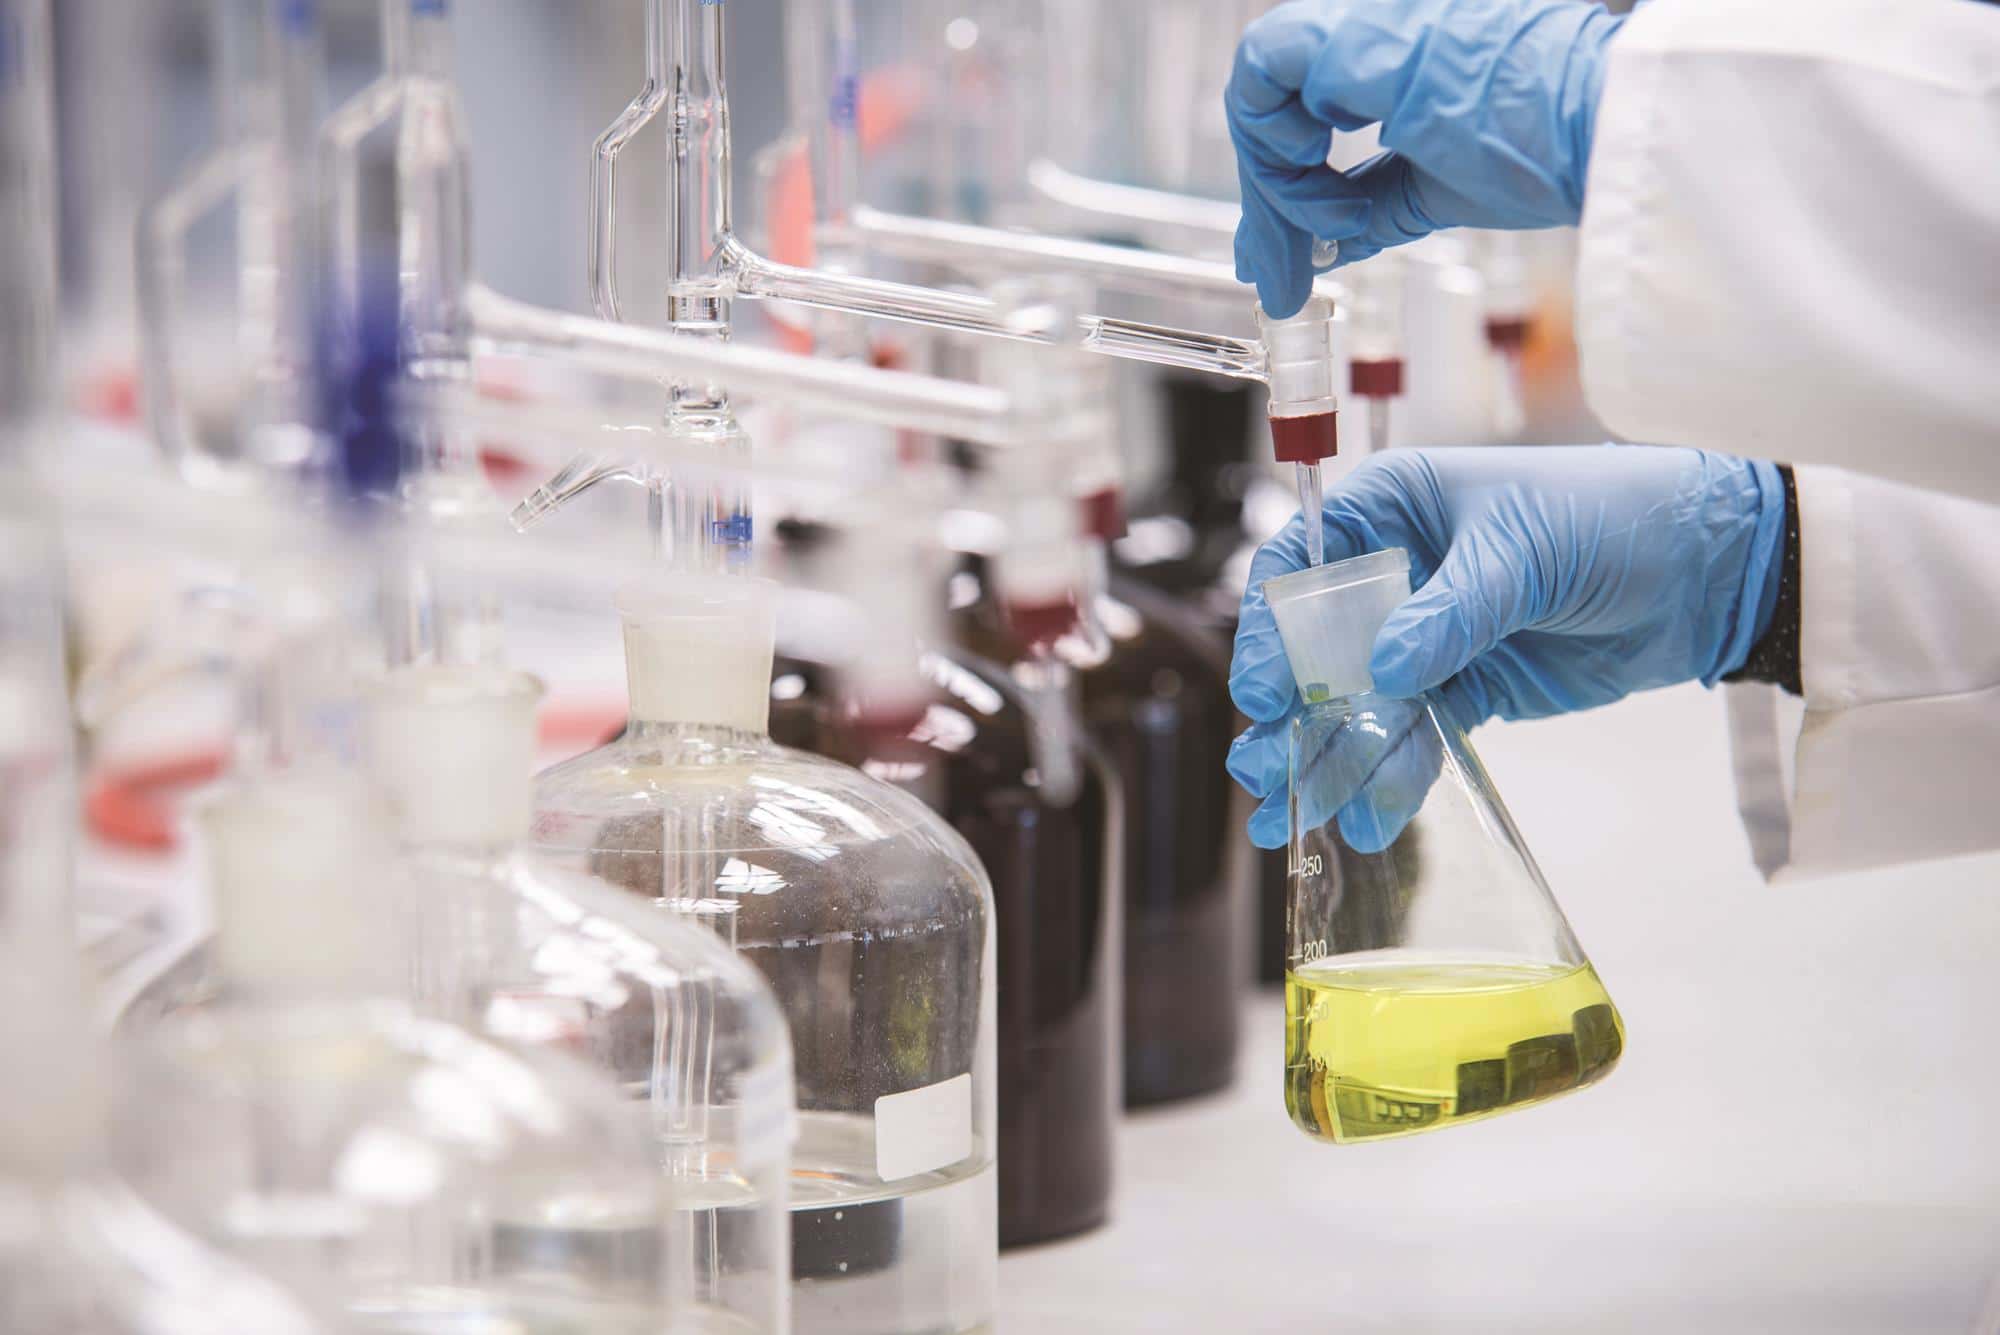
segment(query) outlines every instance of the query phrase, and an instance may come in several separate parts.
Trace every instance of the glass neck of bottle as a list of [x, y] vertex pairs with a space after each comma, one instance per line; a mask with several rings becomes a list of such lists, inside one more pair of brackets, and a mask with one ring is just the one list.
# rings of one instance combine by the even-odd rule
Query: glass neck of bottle
[[382, 15], [385, 72], [392, 78], [406, 77], [427, 78], [449, 81], [455, 77], [455, 58], [448, 7], [443, 0], [385, 0]]
[[671, 746], [683, 743], [698, 746], [725, 748], [752, 746], [768, 739], [768, 728], [736, 726], [723, 723], [646, 719], [635, 714], [627, 720], [626, 738], [654, 745]]

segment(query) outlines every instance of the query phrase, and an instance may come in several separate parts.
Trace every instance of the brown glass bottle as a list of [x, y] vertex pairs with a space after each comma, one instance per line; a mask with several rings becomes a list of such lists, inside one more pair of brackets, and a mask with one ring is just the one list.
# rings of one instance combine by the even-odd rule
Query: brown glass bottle
[[[1107, 634], [1094, 649], [1077, 636], [1064, 637], [1057, 647], [1077, 674], [1084, 729], [1107, 755], [1126, 798], [1124, 875], [1125, 1011], [1124, 1102], [1127, 1107], [1147, 1106], [1219, 1090], [1233, 1078], [1236, 1060], [1242, 888], [1248, 885], [1247, 845], [1233, 828], [1225, 759], [1233, 735], [1226, 660], [1212, 636], [1171, 600], [1135, 582], [1114, 578], [1092, 615]], [[988, 657], [1018, 653], [997, 600], [989, 593], [983, 559], [971, 557], [966, 568], [977, 591], [956, 610], [961, 641]]]
[[1019, 691], [1003, 669], [967, 654], [930, 654], [922, 663], [934, 689], [919, 720], [891, 731], [862, 725], [829, 691], [825, 670], [805, 660], [782, 658], [774, 671], [771, 728], [774, 740], [852, 764], [914, 793], [947, 818], [973, 846], [993, 883], [997, 937], [999, 1234], [1002, 1248], [1049, 1240], [1097, 1226], [1108, 1216], [1112, 1182], [1112, 1138], [1118, 1112], [1119, 860], [1122, 854], [1119, 789], [1103, 757], [1086, 742], [1080, 791], [1066, 807], [1043, 799], [1035, 775], [1028, 717]]
[[[1140, 539], [1115, 546], [1119, 571], [1170, 596], [1208, 628], [1227, 655], [1235, 633], [1237, 608], [1243, 592], [1240, 576], [1231, 579], [1231, 568], [1242, 549], [1258, 542], [1244, 527], [1243, 502], [1262, 442], [1260, 427], [1264, 417], [1253, 386], [1209, 377], [1169, 376], [1160, 385], [1167, 431], [1167, 473], [1146, 514], [1134, 523]], [[1242, 898], [1252, 916], [1253, 976], [1260, 985], [1284, 982], [1285, 924], [1288, 872], [1286, 851], [1252, 849], [1243, 856], [1251, 883]], [[1237, 795], [1232, 832], [1239, 839], [1252, 802]], [[1249, 722], [1237, 715], [1233, 725], [1239, 732]]]

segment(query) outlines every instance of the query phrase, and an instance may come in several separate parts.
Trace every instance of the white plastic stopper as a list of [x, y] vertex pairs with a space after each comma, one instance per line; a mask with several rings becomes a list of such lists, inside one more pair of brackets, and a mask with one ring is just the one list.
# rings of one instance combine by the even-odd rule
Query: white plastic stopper
[[368, 692], [365, 713], [365, 736], [370, 773], [388, 804], [395, 834], [404, 844], [489, 849], [522, 841], [528, 834], [532, 815], [532, 778], [537, 744], [535, 718], [542, 685], [529, 675], [495, 668], [425, 666], [394, 672]]
[[1283, 320], [1272, 320], [1259, 306], [1256, 316], [1266, 355], [1269, 396], [1268, 415], [1277, 418], [1332, 413], [1338, 408], [1333, 341], [1334, 306], [1330, 299], [1317, 295], [1309, 297], [1298, 313]]
[[1384, 621], [1410, 594], [1409, 559], [1405, 549], [1392, 548], [1266, 580], [1261, 588], [1275, 618], [1300, 695], [1308, 704], [1373, 690], [1369, 664], [1373, 643]]
[[349, 995], [380, 977], [392, 945], [383, 872], [380, 807], [357, 777], [341, 772], [297, 772], [268, 775], [230, 789], [201, 813], [214, 899], [217, 965], [231, 985], [264, 995]]
[[675, 576], [658, 587], [626, 589], [616, 601], [623, 620], [632, 717], [638, 722], [716, 726], [761, 733], [768, 729], [769, 693], [774, 650], [777, 586], [769, 580], [747, 576], [701, 577]]

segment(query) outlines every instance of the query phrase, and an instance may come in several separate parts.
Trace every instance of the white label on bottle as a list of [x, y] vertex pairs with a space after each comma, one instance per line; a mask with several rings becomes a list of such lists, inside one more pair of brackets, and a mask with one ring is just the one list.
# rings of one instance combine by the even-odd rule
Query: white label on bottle
[[785, 1155], [796, 1138], [797, 1126], [791, 1099], [792, 1085], [789, 1069], [775, 1067], [751, 1072], [739, 1086], [738, 1160], [744, 1174], [754, 1173]]
[[892, 1181], [952, 1165], [969, 1156], [973, 1147], [973, 1078], [966, 1073], [932, 1085], [878, 1098], [875, 1104], [876, 1169], [881, 1180]]

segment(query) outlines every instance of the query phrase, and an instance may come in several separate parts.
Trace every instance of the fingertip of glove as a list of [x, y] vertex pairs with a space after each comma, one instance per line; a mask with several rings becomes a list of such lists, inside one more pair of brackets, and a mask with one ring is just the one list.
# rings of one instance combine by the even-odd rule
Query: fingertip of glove
[[1375, 691], [1380, 694], [1396, 698], [1406, 698], [1420, 692], [1424, 687], [1419, 649], [1412, 637], [1405, 633], [1392, 633], [1386, 624], [1371, 650], [1369, 669]]
[[1260, 277], [1257, 282], [1259, 302], [1265, 314], [1273, 320], [1283, 320], [1297, 314], [1310, 294], [1309, 284], [1296, 293], [1290, 290], [1291, 286], [1280, 281]]
[[1281, 694], [1253, 667], [1238, 676], [1232, 676], [1229, 683], [1230, 696], [1237, 708], [1246, 716], [1259, 723], [1270, 723], [1282, 718], [1290, 707], [1289, 692]]
[[1226, 770], [1236, 783], [1254, 796], [1261, 798], [1267, 795], [1271, 786], [1266, 780], [1266, 765], [1261, 754], [1260, 737], [1252, 730], [1240, 734], [1231, 745], [1225, 764]]
[[1337, 821], [1342, 838], [1354, 852], [1366, 855], [1382, 854], [1394, 841], [1398, 831], [1389, 831], [1381, 815], [1370, 806], [1352, 805], [1339, 813]]
[[1289, 814], [1283, 794], [1274, 794], [1263, 802], [1248, 820], [1247, 832], [1252, 843], [1266, 851], [1284, 848], [1288, 839]]

